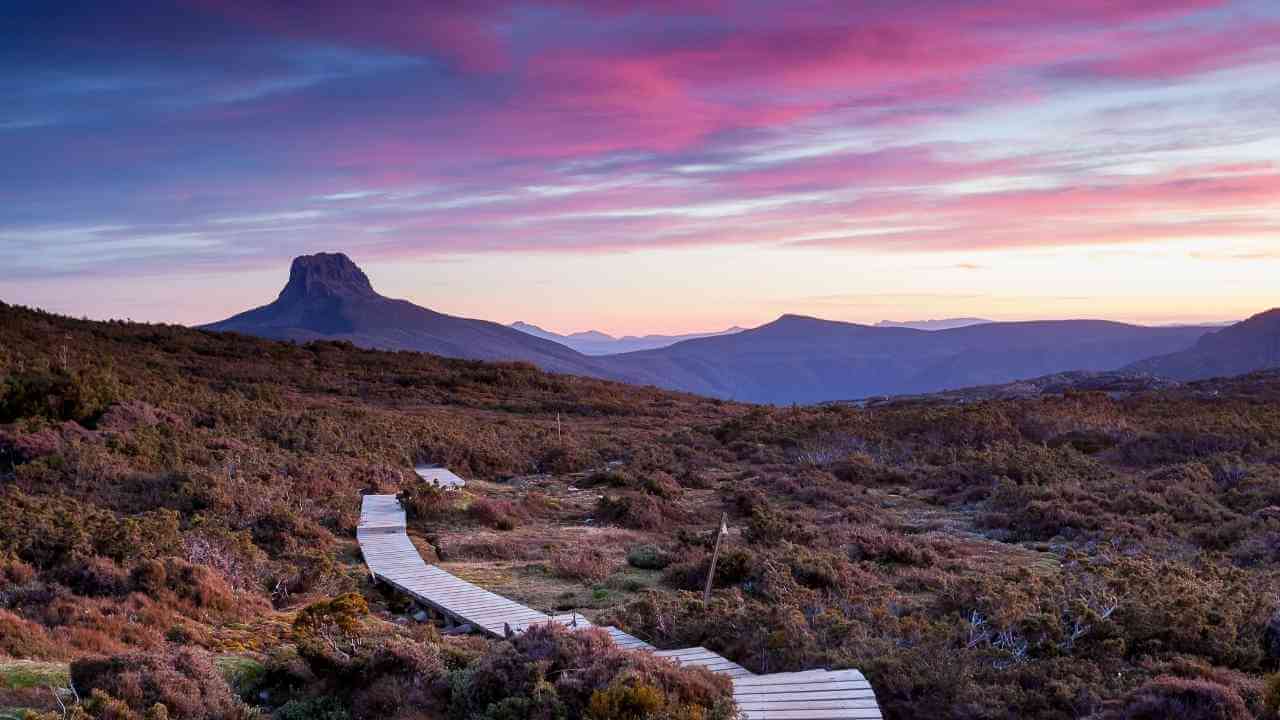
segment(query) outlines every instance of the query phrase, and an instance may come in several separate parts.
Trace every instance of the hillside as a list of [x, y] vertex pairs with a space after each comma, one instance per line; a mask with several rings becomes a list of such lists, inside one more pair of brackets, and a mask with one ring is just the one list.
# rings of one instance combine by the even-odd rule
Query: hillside
[[1140, 359], [1186, 348], [1207, 331], [1202, 328], [1155, 328], [1092, 320], [990, 323], [937, 331], [867, 326], [787, 314], [770, 324], [729, 336], [688, 341], [666, 348], [608, 358], [614, 373], [664, 387], [736, 400], [777, 404], [822, 402], [885, 395], [922, 393], [978, 385], [995, 384], [1067, 371], [1103, 371], [1116, 369]]
[[[569, 718], [584, 717], [592, 697], [600, 720], [624, 698], [644, 696], [679, 717], [716, 717], [725, 688], [693, 671], [667, 674], [588, 635], [542, 634], [512, 643], [441, 634], [395, 596], [370, 585], [352, 539], [360, 492], [403, 493], [413, 510], [410, 534], [423, 556], [455, 575], [545, 612], [577, 611], [664, 648], [704, 646], [756, 672], [855, 667], [866, 673], [888, 718], [1173, 718], [1185, 692], [1218, 704], [1227, 717], [1264, 716], [1264, 680], [1280, 664], [1280, 375], [1259, 375], [1134, 392], [1123, 398], [1078, 391], [956, 404], [901, 402], [867, 408], [751, 406], [538, 371], [530, 367], [364, 350], [342, 342], [295, 344], [176, 327], [79, 321], [0, 304], [0, 707], [57, 708], [44, 683], [66, 682], [67, 662], [78, 689], [102, 692], [93, 717], [137, 717], [158, 701], [178, 717], [375, 718], [524, 717], [553, 700]], [[443, 462], [470, 481], [461, 492], [444, 496], [422, 487], [411, 468], [419, 461]], [[709, 606], [699, 596], [721, 512], [730, 525]]]
[[1134, 364], [1130, 369], [1174, 379], [1187, 380], [1232, 376], [1262, 370], [1280, 367], [1280, 307], [1251, 317], [1243, 321], [1206, 335], [1199, 339], [1193, 347], [1182, 351], [1148, 359]]
[[577, 352], [559, 344], [488, 321], [469, 319], [438, 313], [403, 300], [389, 299], [375, 292], [366, 274], [343, 253], [321, 253], [294, 259], [287, 284], [274, 302], [208, 325], [206, 329], [305, 342], [320, 339], [349, 341], [362, 347], [395, 350], [411, 350], [464, 359], [528, 361], [548, 371], [607, 377], [609, 371]]

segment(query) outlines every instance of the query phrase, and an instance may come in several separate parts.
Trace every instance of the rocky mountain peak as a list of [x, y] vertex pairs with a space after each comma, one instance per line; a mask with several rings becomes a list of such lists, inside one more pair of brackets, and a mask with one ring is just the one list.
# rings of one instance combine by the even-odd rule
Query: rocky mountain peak
[[297, 257], [292, 262], [289, 281], [281, 293], [280, 300], [291, 300], [309, 297], [335, 297], [376, 296], [368, 277], [349, 257], [342, 253], [319, 253]]

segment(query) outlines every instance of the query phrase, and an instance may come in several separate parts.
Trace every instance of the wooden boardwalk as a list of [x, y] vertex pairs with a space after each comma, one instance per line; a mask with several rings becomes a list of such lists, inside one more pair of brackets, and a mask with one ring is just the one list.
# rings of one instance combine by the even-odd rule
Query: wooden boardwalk
[[465, 480], [446, 468], [424, 464], [415, 467], [415, 473], [422, 479], [443, 488], [459, 488], [465, 486]]
[[[386, 583], [413, 597], [417, 602], [439, 614], [448, 626], [466, 627], [501, 639], [535, 624], [553, 622], [580, 629], [594, 625], [578, 614], [550, 616], [483, 589], [425, 562], [406, 534], [406, 515], [394, 495], [365, 495], [356, 536], [372, 578]], [[700, 666], [733, 679], [735, 700], [747, 720], [879, 720], [881, 715], [871, 686], [858, 670], [817, 670], [757, 675], [718, 654], [701, 647], [662, 651], [618, 628], [602, 627], [620, 648], [648, 651], [682, 665]]]

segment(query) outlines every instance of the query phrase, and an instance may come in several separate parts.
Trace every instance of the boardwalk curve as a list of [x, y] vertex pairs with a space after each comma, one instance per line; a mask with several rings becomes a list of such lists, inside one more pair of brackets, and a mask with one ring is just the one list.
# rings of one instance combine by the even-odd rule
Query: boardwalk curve
[[[550, 616], [472, 584], [424, 561], [406, 534], [406, 514], [394, 495], [364, 495], [356, 536], [370, 576], [403, 592], [442, 617], [446, 625], [471, 630], [501, 638], [539, 623], [553, 622], [576, 628], [593, 627], [591, 622], [576, 614]], [[615, 627], [602, 626], [618, 646], [628, 649], [647, 651], [681, 665], [700, 666], [732, 678], [735, 700], [747, 720], [878, 720], [882, 717], [869, 681], [857, 670], [815, 670], [757, 675], [736, 663], [703, 647], [661, 650]]]

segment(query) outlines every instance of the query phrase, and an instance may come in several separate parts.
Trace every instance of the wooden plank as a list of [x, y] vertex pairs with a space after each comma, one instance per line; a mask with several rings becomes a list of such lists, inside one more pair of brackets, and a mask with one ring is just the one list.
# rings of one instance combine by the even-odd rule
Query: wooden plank
[[877, 697], [871, 688], [862, 688], [849, 691], [811, 691], [791, 693], [733, 693], [733, 697], [741, 698], [741, 702], [784, 702], [793, 698], [803, 697], [807, 700], [821, 701], [826, 700], [850, 700], [850, 698]]
[[855, 670], [842, 670], [838, 671], [820, 670], [812, 670], [789, 673], [777, 673], [757, 676], [754, 680], [744, 681], [745, 684], [761, 685], [774, 684], [788, 684], [799, 678], [812, 677], [824, 678], [832, 681], [865, 680], [861, 673]]
[[814, 710], [775, 710], [748, 712], [744, 712], [743, 716], [748, 720], [879, 720], [883, 717], [877, 708], [867, 708], [865, 709]]
[[[755, 688], [748, 690], [735, 686], [735, 695], [795, 693], [814, 691], [857, 690], [868, 689], [869, 685], [863, 681], [833, 682], [817, 682], [801, 682], [791, 685], [778, 685], [764, 686], [772, 689], [762, 690]], [[754, 677], [769, 677], [766, 675]]]
[[738, 707], [742, 710], [746, 711], [757, 710], [821, 710], [877, 708], [875, 697], [851, 699], [821, 700], [807, 697], [802, 699], [795, 699], [773, 702], [758, 702], [738, 701]]

